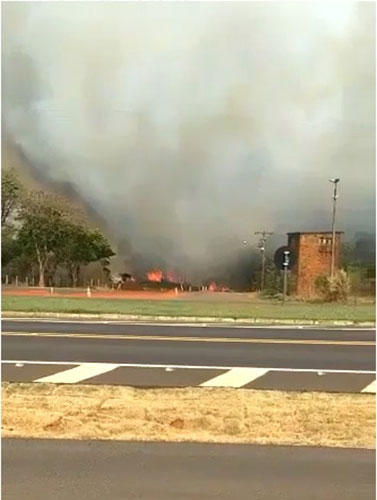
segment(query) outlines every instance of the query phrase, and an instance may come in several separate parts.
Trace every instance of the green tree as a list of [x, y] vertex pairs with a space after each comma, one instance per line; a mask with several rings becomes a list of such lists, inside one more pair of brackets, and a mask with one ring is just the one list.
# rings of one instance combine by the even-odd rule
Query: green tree
[[22, 190], [22, 186], [16, 173], [13, 169], [5, 169], [2, 171], [1, 194], [1, 222], [2, 228], [8, 223], [15, 211], [19, 207], [20, 198]]
[[19, 256], [22, 252], [17, 237], [17, 233], [14, 228], [5, 226], [3, 226], [2, 230], [1, 253], [2, 264], [2, 268], [4, 268], [13, 260]]
[[56, 254], [60, 246], [64, 244], [64, 239], [67, 233], [67, 227], [70, 223], [71, 212], [67, 201], [53, 194], [37, 191], [39, 192], [32, 192], [24, 198], [20, 212], [19, 219], [21, 226], [18, 232], [17, 240], [22, 249], [24, 254], [36, 259], [39, 269], [39, 286], [44, 288], [46, 270], [56, 258]]
[[[282, 296], [283, 292], [283, 288], [284, 276], [283, 270], [278, 270], [271, 261], [267, 267], [266, 271], [265, 280], [265, 287], [263, 293], [264, 296], [274, 297], [278, 298]], [[294, 293], [295, 287], [295, 278], [294, 274], [290, 271], [288, 271], [287, 290], [288, 295]]]
[[[5, 177], [6, 185], [1, 187], [5, 189], [5, 198], [4, 221], [8, 221], [15, 212], [14, 223], [3, 226], [2, 266], [7, 266], [13, 261], [12, 268], [33, 269], [36, 265], [38, 269], [40, 287], [46, 286], [46, 281], [52, 283], [58, 266], [63, 266], [67, 268], [72, 284], [78, 285], [81, 266], [98, 261], [108, 264], [108, 260], [111, 256], [115, 255], [106, 239], [99, 230], [89, 228], [83, 213], [64, 198], [51, 193], [40, 191], [33, 191], [25, 193], [15, 176], [11, 173]], [[22, 191], [22, 196], [16, 195]]]
[[17, 232], [14, 226], [14, 219], [20, 204], [21, 194], [23, 190], [22, 186], [16, 173], [13, 169], [3, 169], [2, 172], [1, 197], [1, 230], [2, 244], [1, 248], [2, 268], [6, 266], [20, 254], [16, 238]]
[[264, 294], [267, 295], [277, 295], [282, 293], [283, 283], [282, 272], [277, 270], [273, 264], [268, 264], [265, 275], [265, 279]]
[[86, 265], [92, 262], [101, 261], [105, 260], [107, 262], [110, 257], [115, 255], [110, 245], [106, 239], [98, 229], [93, 230], [83, 225], [73, 223], [67, 225], [65, 229], [66, 233], [62, 243], [57, 251], [58, 260], [67, 268], [70, 278], [71, 284], [76, 287], [79, 282], [81, 266]]
[[349, 266], [352, 266], [354, 259], [354, 249], [355, 251], [354, 244], [353, 244], [349, 242], [344, 242], [341, 248], [340, 260], [340, 264], [341, 268], [347, 270]]

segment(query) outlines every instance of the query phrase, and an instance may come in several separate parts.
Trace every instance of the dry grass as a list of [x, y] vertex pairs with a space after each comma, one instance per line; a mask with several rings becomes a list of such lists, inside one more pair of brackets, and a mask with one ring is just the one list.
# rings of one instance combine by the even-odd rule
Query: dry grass
[[375, 395], [365, 394], [289, 393], [274, 391], [258, 391], [243, 389], [197, 388], [167, 389], [140, 389], [115, 386], [59, 386], [51, 384], [17, 384], [3, 383], [2, 402], [2, 437], [64, 438], [161, 441], [183, 441], [304, 445], [373, 448], [375, 444]]

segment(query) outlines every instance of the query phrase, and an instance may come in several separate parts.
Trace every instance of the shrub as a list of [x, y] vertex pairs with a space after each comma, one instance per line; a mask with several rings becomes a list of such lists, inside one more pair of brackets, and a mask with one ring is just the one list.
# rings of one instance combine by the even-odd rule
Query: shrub
[[[262, 294], [265, 297], [274, 299], [281, 300], [283, 296], [283, 287], [284, 273], [271, 266], [267, 268], [265, 278], [265, 285], [264, 290]], [[296, 276], [290, 271], [288, 272], [287, 293], [288, 296], [295, 292], [296, 285]]]
[[315, 284], [317, 292], [322, 296], [325, 301], [330, 302], [347, 302], [350, 294], [351, 288], [351, 283], [349, 278], [347, 274], [344, 270], [339, 270], [333, 277], [327, 276], [322, 276], [318, 277]]

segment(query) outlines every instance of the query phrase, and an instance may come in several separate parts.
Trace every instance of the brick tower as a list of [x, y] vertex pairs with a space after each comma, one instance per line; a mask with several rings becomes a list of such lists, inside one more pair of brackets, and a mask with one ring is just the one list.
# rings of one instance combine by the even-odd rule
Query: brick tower
[[[315, 288], [315, 281], [318, 276], [323, 275], [330, 275], [331, 261], [332, 233], [324, 231], [325, 232], [304, 232], [288, 233], [288, 246], [292, 251], [295, 256], [295, 263], [292, 271], [296, 277], [296, 288], [295, 292], [297, 296], [309, 298], [316, 295]], [[336, 232], [335, 241], [335, 271], [339, 268], [342, 232]]]

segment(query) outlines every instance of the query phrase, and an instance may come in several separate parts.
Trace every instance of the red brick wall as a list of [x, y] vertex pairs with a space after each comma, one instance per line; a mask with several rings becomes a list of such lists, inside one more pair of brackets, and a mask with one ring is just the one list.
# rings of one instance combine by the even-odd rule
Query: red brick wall
[[[300, 233], [289, 235], [288, 244], [296, 254], [296, 261], [293, 271], [296, 275], [296, 295], [303, 297], [311, 297], [316, 295], [315, 282], [318, 276], [330, 273], [331, 263], [331, 245], [332, 235], [328, 233]], [[336, 233], [336, 240], [335, 263], [335, 269], [339, 267], [339, 263], [341, 244], [341, 233]]]

